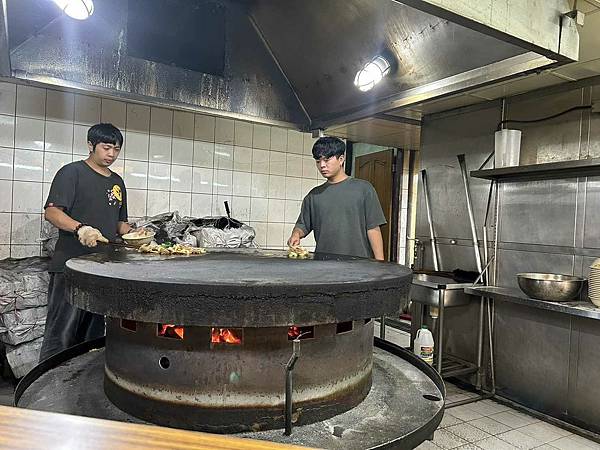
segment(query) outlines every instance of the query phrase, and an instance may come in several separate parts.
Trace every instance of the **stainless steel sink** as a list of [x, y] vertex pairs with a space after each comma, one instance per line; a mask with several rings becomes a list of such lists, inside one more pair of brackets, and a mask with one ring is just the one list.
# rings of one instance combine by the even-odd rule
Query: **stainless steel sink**
[[[417, 330], [427, 321], [434, 335], [436, 351], [435, 360], [435, 367], [438, 372], [442, 373], [442, 364], [444, 356], [444, 341], [445, 309], [449, 307], [468, 305], [472, 299], [478, 298], [465, 293], [464, 289], [472, 286], [472, 283], [457, 283], [453, 278], [439, 274], [413, 274], [410, 297], [412, 302], [411, 311], [412, 318], [411, 325], [411, 348], [413, 345]], [[483, 307], [480, 306], [480, 318], [478, 328], [478, 354], [481, 354], [482, 333]], [[458, 371], [463, 374], [479, 370], [480, 364], [479, 359], [477, 365], [472, 364], [463, 367]], [[446, 367], [445, 376], [455, 372]]]
[[411, 289], [411, 293], [410, 297], [412, 301], [431, 306], [439, 307], [441, 301], [445, 307], [449, 307], [465, 305], [470, 302], [470, 296], [464, 293], [464, 288], [473, 286], [471, 283], [458, 283], [451, 278], [437, 275], [421, 274], [414, 274]]

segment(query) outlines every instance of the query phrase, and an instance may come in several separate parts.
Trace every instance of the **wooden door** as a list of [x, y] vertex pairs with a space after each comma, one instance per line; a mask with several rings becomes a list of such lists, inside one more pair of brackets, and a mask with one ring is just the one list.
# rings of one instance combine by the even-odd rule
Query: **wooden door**
[[373, 185], [376, 191], [387, 222], [387, 224], [381, 227], [383, 239], [385, 260], [389, 260], [390, 253], [391, 229], [390, 224], [392, 205], [393, 165], [393, 149], [383, 151], [362, 156], [356, 158], [355, 163], [355, 177], [368, 181]]

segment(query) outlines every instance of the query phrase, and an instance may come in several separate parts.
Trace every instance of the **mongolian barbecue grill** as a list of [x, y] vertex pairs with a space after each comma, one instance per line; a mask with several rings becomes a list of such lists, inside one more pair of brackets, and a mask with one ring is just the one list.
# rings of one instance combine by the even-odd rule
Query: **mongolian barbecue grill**
[[[119, 250], [110, 255], [96, 254], [70, 260], [65, 273], [70, 286], [72, 303], [81, 308], [107, 316], [106, 343], [103, 358], [85, 364], [89, 367], [104, 365], [104, 393], [119, 409], [142, 420], [163, 425], [214, 432], [255, 432], [284, 427], [285, 365], [292, 353], [294, 339], [300, 340], [300, 355], [294, 369], [293, 420], [297, 426], [325, 420], [356, 407], [370, 393], [373, 377], [373, 317], [398, 314], [411, 283], [411, 271], [402, 266], [355, 258], [344, 258], [321, 255], [309, 260], [286, 259], [284, 251], [224, 250], [197, 257], [170, 257], [140, 254], [129, 250]], [[443, 393], [426, 377], [424, 387], [435, 404], [426, 411], [439, 422]]]

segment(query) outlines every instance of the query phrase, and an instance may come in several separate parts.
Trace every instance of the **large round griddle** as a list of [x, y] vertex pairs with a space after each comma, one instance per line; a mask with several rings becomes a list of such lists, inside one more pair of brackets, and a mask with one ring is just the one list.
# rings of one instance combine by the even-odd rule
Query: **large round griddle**
[[[104, 389], [108, 398], [123, 411], [157, 424], [224, 433], [273, 429], [294, 420], [299, 425], [327, 420], [359, 405], [371, 389], [373, 364], [372, 337], [373, 317], [399, 314], [411, 282], [411, 271], [400, 265], [359, 258], [316, 254], [305, 260], [287, 258], [286, 251], [211, 249], [207, 255], [163, 256], [121, 249], [111, 253], [88, 255], [68, 261], [65, 272], [71, 303], [80, 308], [107, 316], [107, 329]], [[284, 368], [297, 344], [303, 350], [290, 378]], [[234, 334], [237, 340], [223, 346], [212, 338], [215, 330]], [[180, 327], [178, 336], [165, 336], [165, 327]], [[294, 329], [303, 332], [302, 344], [292, 342]], [[292, 401], [292, 411], [281, 415], [286, 399]]]
[[67, 261], [65, 273], [71, 290], [71, 302], [82, 309], [109, 316], [148, 322], [170, 322], [185, 325], [208, 326], [216, 324], [234, 327], [264, 327], [320, 324], [399, 314], [402, 299], [407, 297], [412, 273], [404, 266], [365, 259], [327, 255], [315, 255], [314, 259], [300, 260], [286, 258], [284, 252], [259, 250], [214, 251], [202, 256], [177, 257], [142, 254], [129, 250], [120, 250], [109, 254], [93, 254]]

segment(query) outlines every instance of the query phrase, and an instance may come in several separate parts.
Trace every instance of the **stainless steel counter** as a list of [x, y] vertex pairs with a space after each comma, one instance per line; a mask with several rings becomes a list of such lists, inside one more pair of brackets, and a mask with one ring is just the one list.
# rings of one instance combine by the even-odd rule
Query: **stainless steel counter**
[[464, 293], [488, 297], [498, 300], [510, 302], [532, 307], [593, 319], [600, 320], [600, 309], [588, 301], [560, 302], [552, 302], [534, 299], [529, 297], [516, 288], [495, 287], [489, 286], [484, 286], [480, 287], [471, 287], [465, 288]]
[[596, 433], [600, 433], [600, 410], [597, 405], [600, 394], [600, 352], [595, 351], [600, 345], [600, 333], [597, 321], [600, 317], [600, 309], [588, 302], [549, 302], [529, 298], [517, 288], [470, 287], [465, 289], [465, 293], [494, 298], [494, 346], [496, 389], [498, 395], [543, 413]]

